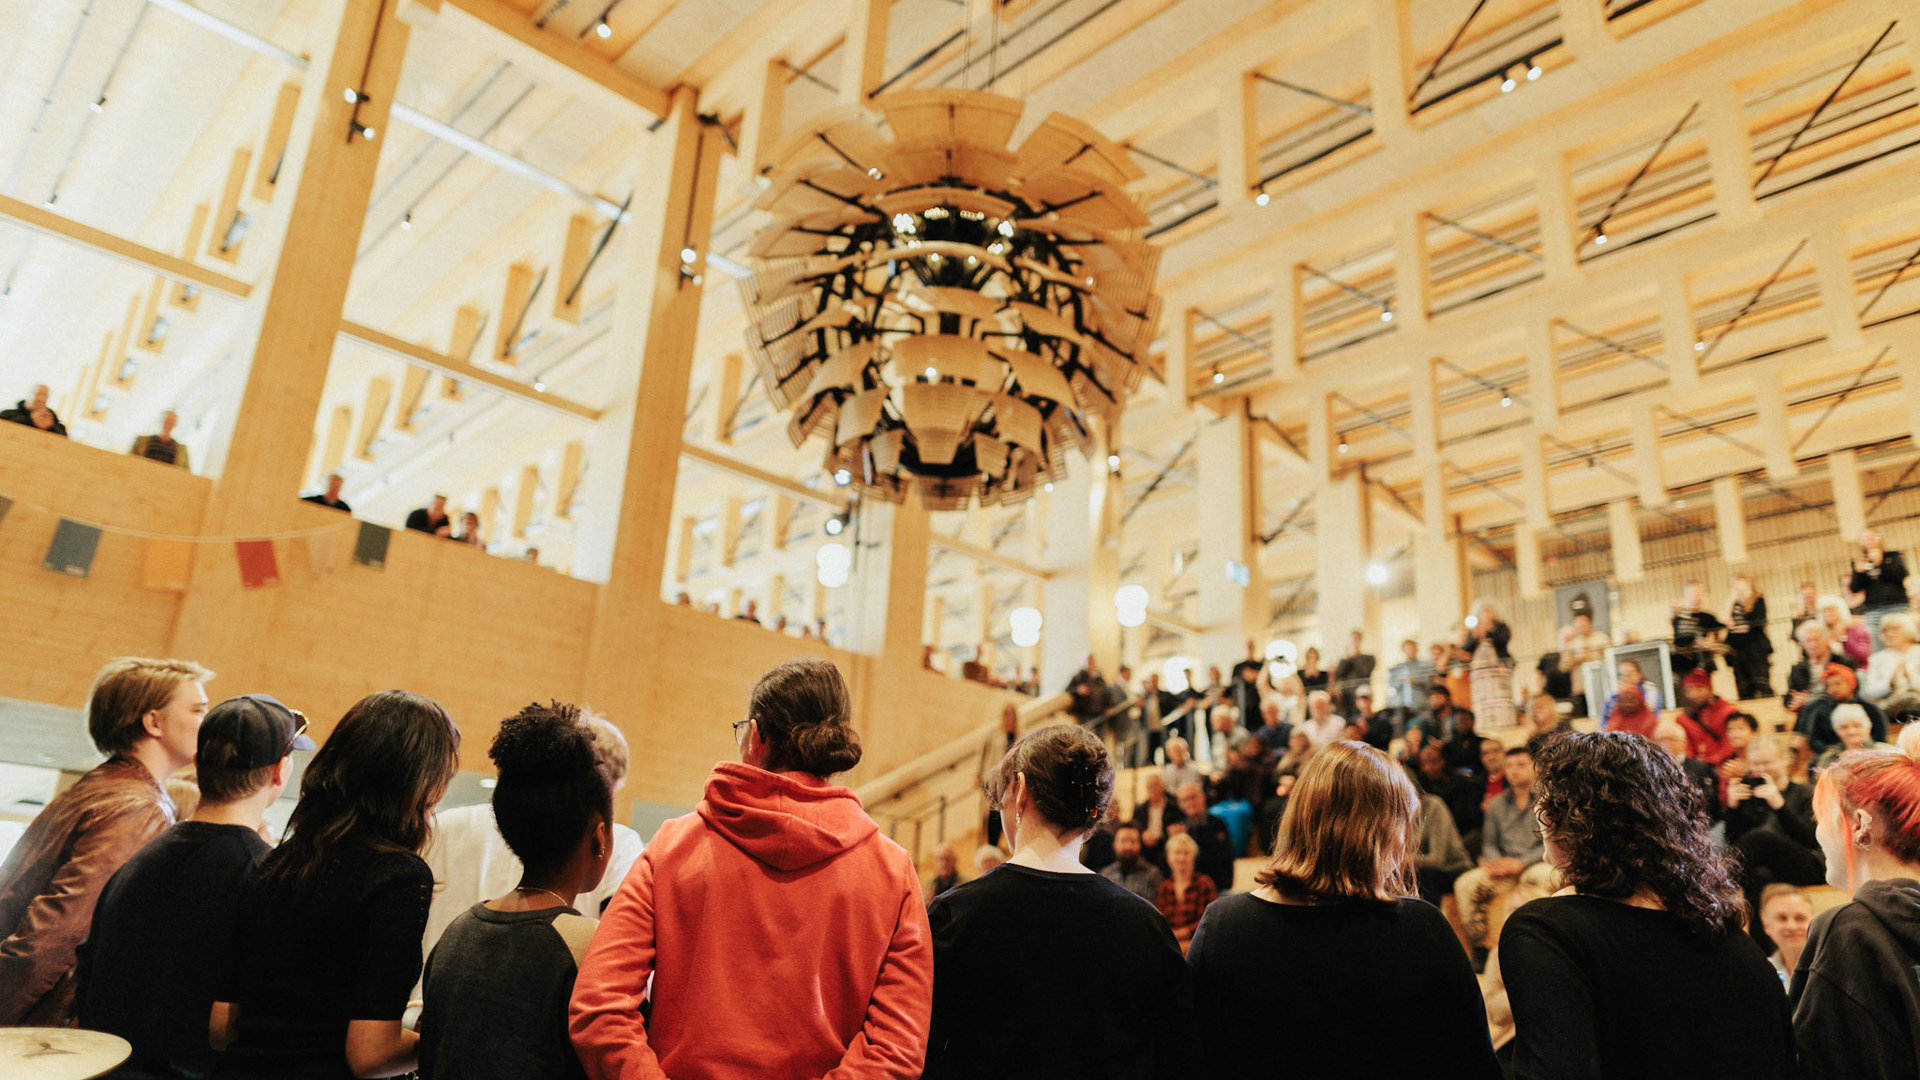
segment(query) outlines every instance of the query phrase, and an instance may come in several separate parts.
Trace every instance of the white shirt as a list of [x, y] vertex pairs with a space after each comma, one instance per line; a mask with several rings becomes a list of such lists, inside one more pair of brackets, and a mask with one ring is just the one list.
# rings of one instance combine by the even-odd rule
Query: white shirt
[[1313, 748], [1318, 749], [1344, 738], [1347, 725], [1346, 719], [1337, 714], [1330, 714], [1323, 720], [1317, 721], [1309, 717], [1302, 720], [1294, 729], [1304, 732]]

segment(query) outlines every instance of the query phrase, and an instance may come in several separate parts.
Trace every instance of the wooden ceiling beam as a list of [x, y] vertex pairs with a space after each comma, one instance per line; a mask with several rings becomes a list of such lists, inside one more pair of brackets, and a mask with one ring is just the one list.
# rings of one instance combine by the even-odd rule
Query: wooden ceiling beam
[[661, 119], [668, 114], [668, 93], [663, 89], [649, 85], [624, 71], [616, 63], [538, 27], [520, 11], [501, 0], [402, 0], [399, 15], [412, 25], [423, 26], [441, 22], [498, 48], [501, 53], [532, 72], [537, 80], [565, 85], [578, 96], [603, 98], [638, 107]]
[[530, 386], [480, 368], [466, 362], [346, 319], [341, 319], [339, 335], [353, 342], [460, 380], [484, 385], [503, 394], [557, 413], [592, 422], [601, 418], [600, 410], [548, 393], [537, 391]]
[[66, 218], [37, 206], [0, 195], [0, 218], [11, 220], [42, 234], [90, 249], [124, 263], [153, 272], [169, 279], [236, 300], [245, 300], [251, 292], [250, 284], [230, 276], [206, 269], [186, 260]]

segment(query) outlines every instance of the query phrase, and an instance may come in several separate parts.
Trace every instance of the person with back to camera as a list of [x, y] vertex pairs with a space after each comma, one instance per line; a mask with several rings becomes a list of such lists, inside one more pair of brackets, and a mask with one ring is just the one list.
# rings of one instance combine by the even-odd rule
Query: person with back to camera
[[1569, 887], [1514, 911], [1500, 938], [1502, 971], [1516, 1026], [1512, 1072], [1516, 1080], [1559, 1080], [1736, 1075], [1757, 1080], [1792, 1077], [1794, 1065], [1789, 1020], [1773, 968], [1742, 926], [1745, 915], [1733, 859], [1711, 844], [1701, 791], [1668, 752], [1646, 738], [1617, 732], [1571, 733], [1543, 739], [1539, 747], [1536, 810], [1550, 860]]
[[1789, 994], [1804, 1080], [1868, 1080], [1915, 1076], [1920, 1058], [1920, 988], [1913, 975], [1920, 962], [1920, 725], [1911, 725], [1901, 732], [1897, 750], [1851, 750], [1820, 776], [1815, 792], [1818, 838], [1826, 860], [1827, 884], [1851, 893], [1853, 899], [1814, 918]]
[[[1013, 854], [995, 873], [963, 883], [934, 901], [929, 911], [935, 954], [933, 1023], [925, 1075], [929, 1078], [1153, 1078], [1203, 1075], [1187, 1035], [1194, 1021], [1189, 975], [1172, 934], [1154, 908], [1117, 883], [1090, 872], [1079, 861], [1079, 849], [1112, 798], [1114, 766], [1101, 740], [1077, 725], [1049, 725], [1027, 735], [1001, 760], [987, 788], [992, 801], [1003, 810]], [[1071, 1020], [1071, 1037], [1062, 1037], [1061, 1020]]]
[[609, 904], [577, 976], [570, 1008], [571, 1037], [587, 1076], [601, 1080], [664, 1076], [687, 1080], [745, 1077], [915, 1077], [923, 1067], [933, 980], [933, 951], [916, 867], [904, 849], [882, 835], [852, 792], [827, 780], [857, 765], [862, 755], [845, 682], [831, 661], [811, 657], [780, 664], [754, 684], [745, 717], [732, 725], [741, 761], [716, 764], [696, 812], [664, 823]]
[[575, 908], [576, 898], [599, 884], [612, 854], [613, 786], [609, 772], [596, 751], [593, 734], [575, 705], [553, 702], [545, 706], [531, 704], [503, 722], [488, 752], [500, 774], [490, 804], [500, 832], [525, 870], [518, 884], [509, 892], [469, 908], [449, 925], [425, 963], [423, 1008], [418, 1025], [420, 1078], [556, 1080], [584, 1075], [568, 1034], [568, 1005], [578, 964], [598, 923]]
[[268, 1080], [328, 1080], [396, 1076], [416, 1069], [418, 1036], [400, 1023], [421, 967], [421, 941], [435, 879], [420, 853], [430, 833], [431, 813], [457, 770], [459, 730], [438, 703], [404, 690], [371, 693], [350, 708], [306, 767], [285, 842], [267, 856], [241, 896], [237, 919], [237, 952], [230, 984], [220, 995], [230, 1021], [214, 1045], [232, 1041], [219, 1070], [220, 1077]]
[[[1208, 1076], [1500, 1078], [1474, 973], [1443, 915], [1410, 895], [1416, 887], [1410, 858], [1419, 798], [1405, 771], [1380, 751], [1344, 740], [1318, 750], [1291, 794], [1272, 858], [1258, 876], [1259, 888], [1216, 901], [1204, 916], [1189, 952], [1202, 1045], [1209, 1047]], [[1277, 1043], [1272, 1030], [1244, 1019], [1247, 1002], [1259, 1002], [1262, 1014], [1285, 1018], [1288, 1034]], [[1415, 1007], [1397, 1010], [1387, 1026], [1370, 1003], [1415, 1002]]]

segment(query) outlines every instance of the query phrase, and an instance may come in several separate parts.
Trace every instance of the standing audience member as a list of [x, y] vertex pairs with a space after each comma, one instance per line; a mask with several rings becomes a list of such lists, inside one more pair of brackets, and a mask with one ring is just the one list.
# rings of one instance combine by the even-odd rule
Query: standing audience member
[[1206, 908], [1218, 898], [1219, 891], [1210, 877], [1196, 870], [1201, 847], [1191, 836], [1180, 834], [1170, 839], [1167, 845], [1168, 873], [1159, 885], [1156, 905], [1183, 951], [1187, 948]]
[[1350, 635], [1350, 643], [1346, 653], [1337, 663], [1333, 675], [1333, 684], [1339, 696], [1338, 704], [1343, 715], [1352, 715], [1356, 710], [1356, 696], [1361, 689], [1370, 683], [1376, 666], [1376, 657], [1364, 650], [1364, 636], [1362, 630], [1354, 629]]
[[1884, 646], [1881, 630], [1883, 619], [1889, 614], [1906, 611], [1909, 607], [1906, 584], [1908, 573], [1900, 552], [1885, 550], [1882, 536], [1877, 530], [1868, 529], [1859, 537], [1858, 551], [1854, 558], [1848, 587], [1850, 592], [1862, 595], [1861, 614], [1876, 649]]
[[1920, 725], [1903, 731], [1898, 750], [1849, 752], [1821, 776], [1815, 793], [1819, 843], [1825, 856], [1827, 884], [1851, 893], [1851, 902], [1821, 914], [1813, 923], [1789, 992], [1803, 1080], [1870, 1080], [1914, 1075], [1920, 1056], [1920, 986], [1912, 976], [1920, 957], [1920, 823]]
[[439, 704], [410, 692], [391, 690], [368, 695], [350, 708], [307, 766], [285, 842], [266, 857], [238, 903], [235, 968], [221, 1001], [230, 1004], [228, 1029], [215, 1033], [215, 1044], [230, 1041], [221, 1076], [254, 1080], [393, 1076], [416, 1069], [418, 1035], [401, 1024], [421, 968], [421, 945], [434, 879], [420, 853], [431, 830], [431, 813], [457, 769], [459, 730]]
[[1671, 756], [1646, 740], [1612, 732], [1562, 734], [1543, 741], [1540, 752], [1538, 813], [1549, 857], [1572, 892], [1534, 901], [1513, 913], [1500, 939], [1502, 971], [1516, 1026], [1513, 1074], [1517, 1080], [1725, 1075], [1734, 1061], [1740, 1076], [1788, 1079], [1795, 1074], [1789, 1018], [1771, 966], [1741, 926], [1745, 915], [1731, 860], [1711, 843], [1698, 790]]
[[[1798, 596], [1796, 604], [1790, 615], [1790, 634], [1798, 644], [1801, 626], [1809, 622], [1818, 624], [1820, 620], [1818, 609], [1818, 589], [1812, 582], [1802, 582], [1798, 588]], [[1802, 656], [1806, 656], [1803, 645]]]
[[1098, 872], [1104, 877], [1120, 885], [1150, 903], [1156, 903], [1163, 876], [1160, 870], [1142, 854], [1141, 830], [1131, 822], [1123, 822], [1116, 827], [1113, 835], [1114, 861]]
[[1410, 637], [1401, 643], [1403, 659], [1388, 670], [1388, 711], [1403, 728], [1406, 721], [1425, 707], [1435, 675], [1433, 665], [1420, 657], [1418, 642]]
[[[1405, 898], [1415, 884], [1409, 857], [1419, 799], [1402, 770], [1374, 748], [1343, 740], [1318, 751], [1296, 787], [1282, 823], [1282, 837], [1255, 890], [1221, 900], [1207, 910], [1189, 952], [1202, 1042], [1211, 1051], [1205, 1075], [1222, 1077], [1305, 1076], [1499, 1078], [1477, 984], [1445, 918], [1429, 904]], [[1278, 1041], [1270, 1027], [1246, 1019], [1248, 1003], [1256, 1003], [1261, 1015], [1283, 1017], [1288, 1034]], [[1417, 1007], [1397, 1010], [1390, 1036], [1369, 1004], [1415, 1001]]]
[[1674, 606], [1671, 621], [1673, 651], [1671, 663], [1673, 675], [1683, 676], [1699, 671], [1710, 676], [1716, 667], [1711, 646], [1718, 641], [1717, 636], [1727, 629], [1716, 616], [1705, 610], [1705, 585], [1698, 581], [1689, 581], [1683, 587], [1682, 601]]
[[1330, 684], [1330, 674], [1321, 668], [1320, 651], [1315, 647], [1310, 646], [1304, 651], [1296, 676], [1300, 682], [1304, 693], [1309, 694], [1316, 690], [1327, 690]]
[[[1005, 812], [1012, 857], [996, 873], [959, 886], [935, 900], [928, 912], [937, 970], [925, 1078], [1159, 1078], [1191, 1074], [1184, 1034], [1194, 1021], [1189, 974], [1168, 925], [1127, 889], [1081, 866], [1078, 848], [1103, 815], [1113, 790], [1113, 763], [1100, 739], [1078, 726], [1053, 725], [1031, 732], [1002, 759], [989, 784], [989, 798]], [[1090, 988], [1114, 989], [1100, 1008], [1076, 1009], [1072, 1038], [1063, 1038], [1051, 1019], [1065, 1002], [1085, 1001]], [[778, 1076], [813, 1075], [761, 1069], [757, 1060], [746, 1072]]]
[[928, 902], [959, 884], [962, 880], [958, 871], [958, 853], [950, 843], [941, 843], [935, 850], [936, 875], [927, 883], [924, 894]]
[[1177, 798], [1184, 821], [1177, 827], [1198, 843], [1199, 850], [1197, 867], [1200, 873], [1210, 878], [1218, 891], [1223, 893], [1232, 888], [1234, 861], [1237, 855], [1226, 821], [1209, 813], [1204, 789], [1199, 783], [1190, 783], [1178, 789]]
[[1596, 631], [1593, 624], [1591, 601], [1584, 595], [1579, 595], [1570, 603], [1571, 620], [1560, 641], [1561, 665], [1571, 676], [1571, 701], [1574, 717], [1585, 717], [1588, 711], [1586, 673], [1586, 664], [1605, 661], [1605, 653], [1611, 642], [1607, 636]]
[[1099, 672], [1097, 658], [1089, 653], [1084, 667], [1071, 677], [1064, 691], [1072, 697], [1068, 711], [1083, 724], [1096, 720], [1107, 707], [1109, 692], [1106, 682]]
[[1514, 697], [1512, 684], [1513, 660], [1507, 649], [1512, 630], [1501, 619], [1490, 600], [1480, 599], [1474, 605], [1472, 627], [1465, 632], [1459, 654], [1469, 665], [1472, 691], [1470, 708], [1494, 729], [1511, 726], [1515, 721]]
[[1920, 712], [1920, 624], [1910, 612], [1886, 612], [1879, 625], [1879, 635], [1884, 645], [1880, 650], [1872, 654], [1862, 680], [1861, 697], [1878, 705], [1891, 716]]
[[1729, 650], [1728, 660], [1735, 677], [1737, 699], [1744, 701], [1771, 697], [1770, 660], [1773, 648], [1766, 631], [1767, 613], [1765, 598], [1745, 575], [1735, 575], [1732, 579], [1729, 606], [1728, 631], [1725, 640]]
[[197, 732], [208, 705], [204, 685], [214, 673], [188, 661], [126, 658], [111, 661], [95, 676], [86, 711], [87, 730], [96, 748], [109, 758], [55, 797], [28, 826], [0, 870], [0, 1026], [64, 1026], [72, 1017], [77, 946], [87, 935], [100, 893], [114, 873], [150, 840], [175, 822], [175, 807], [161, 786], [168, 777], [191, 764], [197, 749]]
[[156, 434], [138, 436], [130, 451], [130, 455], [190, 470], [188, 449], [172, 437], [178, 422], [177, 412], [168, 409], [162, 416], [160, 431]]
[[338, 473], [333, 473], [328, 476], [324, 493], [304, 497], [302, 501], [319, 505], [345, 512], [351, 512], [351, 506], [340, 496], [345, 477]]
[[1507, 752], [1505, 768], [1508, 789], [1485, 807], [1480, 847], [1480, 865], [1462, 874], [1456, 882], [1454, 891], [1465, 936], [1477, 959], [1484, 960], [1485, 950], [1498, 941], [1497, 923], [1507, 911], [1534, 898], [1552, 893], [1558, 886], [1554, 868], [1546, 862], [1543, 841], [1535, 825], [1532, 798], [1535, 776], [1534, 760], [1527, 746], [1516, 746]]
[[[745, 718], [732, 725], [741, 761], [716, 764], [696, 813], [663, 824], [609, 905], [576, 979], [569, 1026], [588, 1077], [728, 1075], [744, 1066], [768, 1076], [912, 1075], [923, 1067], [933, 980], [933, 952], [917, 872], [904, 849], [883, 836], [851, 791], [827, 779], [856, 766], [862, 756], [845, 681], [832, 662], [810, 657], [781, 664], [755, 683]], [[715, 963], [719, 955], [752, 962]]]
[[470, 546], [483, 547], [484, 543], [481, 533], [479, 516], [475, 512], [469, 511], [463, 514], [461, 521], [461, 531], [455, 539], [459, 542]]
[[405, 522], [405, 529], [442, 537], [452, 537], [452, 524], [446, 512], [446, 496], [442, 494], [435, 494], [428, 507], [416, 509], [410, 512]]
[[518, 884], [507, 893], [471, 907], [452, 922], [427, 959], [424, 971], [424, 1007], [418, 1023], [420, 1080], [448, 1077], [460, 1080], [560, 1080], [584, 1075], [568, 1035], [568, 1005], [578, 966], [598, 923], [577, 910], [575, 898], [599, 883], [612, 856], [613, 789], [610, 777], [595, 749], [593, 735], [576, 706], [554, 702], [544, 706], [532, 704], [502, 722], [488, 753], [499, 773], [491, 804], [500, 834], [525, 870]]
[[1783, 989], [1788, 988], [1806, 944], [1812, 913], [1811, 904], [1804, 890], [1794, 885], [1776, 883], [1768, 885], [1762, 893], [1759, 909], [1759, 921], [1765, 933], [1777, 948], [1768, 958], [1779, 978]]
[[48, 405], [49, 387], [43, 384], [36, 386], [32, 398], [19, 400], [15, 407], [0, 412], [0, 421], [7, 421], [35, 428], [64, 438], [69, 434], [58, 416]]
[[1682, 685], [1683, 708], [1674, 718], [1686, 734], [1688, 757], [1714, 765], [1725, 759], [1731, 751], [1726, 742], [1726, 720], [1737, 710], [1732, 704], [1718, 697], [1713, 691], [1710, 676], [1704, 671], [1697, 670], [1688, 674]]
[[304, 734], [307, 719], [267, 695], [248, 695], [227, 700], [209, 710], [198, 730], [196, 764], [200, 798], [191, 818], [161, 833], [115, 873], [102, 892], [89, 936], [80, 948], [76, 998], [78, 1026], [126, 1038], [134, 1049], [120, 1077], [211, 1078], [219, 1061], [208, 1034], [228, 1027], [228, 1018], [212, 1011], [218, 992], [232, 976], [237, 901], [249, 876], [271, 849], [258, 832], [266, 810], [283, 791], [292, 773], [291, 752], [315, 748]]

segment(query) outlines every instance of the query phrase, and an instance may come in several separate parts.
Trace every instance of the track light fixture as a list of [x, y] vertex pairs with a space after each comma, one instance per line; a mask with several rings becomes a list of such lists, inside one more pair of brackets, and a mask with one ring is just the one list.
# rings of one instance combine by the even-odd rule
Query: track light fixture
[[103, 112], [107, 101], [107, 97], [103, 94], [92, 102], [89, 107], [91, 111], [97, 114]]
[[1345, 434], [1340, 434], [1337, 446], [1337, 452], [1341, 454], [1347, 454], [1349, 451], [1349, 446]]
[[1536, 60], [1530, 58], [1526, 62], [1527, 67], [1526, 74], [1527, 81], [1537, 81], [1544, 73], [1542, 68]]
[[604, 16], [596, 22], [593, 29], [596, 36], [603, 40], [609, 40], [612, 35], [612, 28]]
[[404, 213], [400, 226], [402, 231], [410, 231], [413, 227], [410, 209]]
[[1262, 207], [1267, 206], [1270, 202], [1270, 194], [1261, 189], [1256, 195], [1254, 199], [1255, 204]]
[[1223, 385], [1226, 380], [1224, 373], [1216, 370], [1212, 375], [1212, 381], [1214, 385]]
[[377, 138], [377, 132], [375, 128], [363, 124], [353, 120], [350, 124], [350, 142], [352, 135], [356, 134], [367, 141], [372, 142]]
[[1500, 390], [1500, 396], [1499, 403], [1503, 408], [1512, 406], [1512, 399], [1507, 389], [1503, 387]]
[[1394, 313], [1390, 306], [1383, 306], [1379, 318], [1382, 323], [1391, 323], [1394, 318]]

